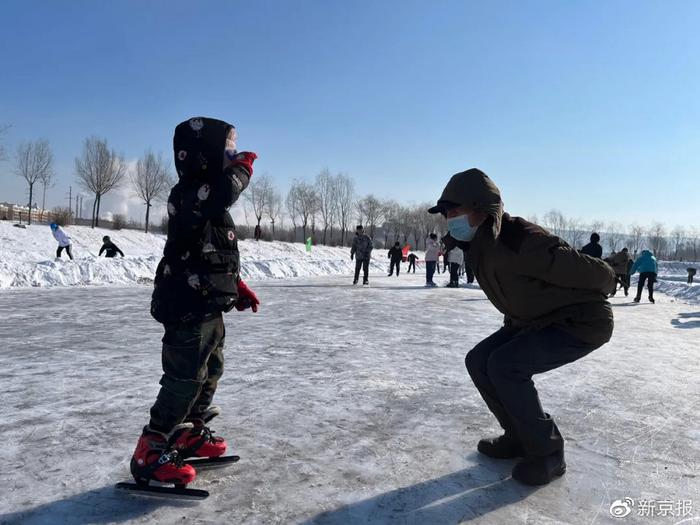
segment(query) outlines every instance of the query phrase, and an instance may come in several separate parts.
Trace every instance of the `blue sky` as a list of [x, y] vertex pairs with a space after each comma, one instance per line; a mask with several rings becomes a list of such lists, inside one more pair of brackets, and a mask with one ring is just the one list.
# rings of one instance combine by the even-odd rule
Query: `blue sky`
[[[239, 148], [258, 152], [257, 171], [269, 173], [284, 189], [292, 178], [311, 178], [324, 167], [354, 176], [359, 191], [410, 203], [435, 199], [451, 174], [477, 165], [500, 185], [507, 210], [516, 215], [542, 215], [552, 207], [582, 219], [699, 224], [700, 148], [700, 2], [589, 1], [377, 1], [125, 2], [4, 0], [0, 9], [0, 122], [13, 125], [4, 143], [12, 153], [21, 140], [48, 137], [55, 152], [58, 181], [48, 201], [55, 206], [75, 181], [72, 164], [86, 136], [99, 135], [130, 159], [151, 148], [171, 158], [172, 131], [178, 122], [194, 115], [214, 116], [234, 123], [240, 132]], [[25, 190], [9, 162], [0, 163], [0, 200], [23, 201]]]

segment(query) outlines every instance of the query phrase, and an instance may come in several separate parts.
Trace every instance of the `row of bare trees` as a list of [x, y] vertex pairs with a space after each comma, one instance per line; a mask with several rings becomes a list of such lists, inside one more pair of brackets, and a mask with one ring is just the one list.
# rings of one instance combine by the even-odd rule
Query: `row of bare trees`
[[[113, 190], [128, 184], [133, 195], [143, 201], [146, 207], [145, 232], [149, 231], [150, 209], [154, 203], [164, 200], [173, 181], [168, 165], [159, 154], [148, 151], [137, 161], [135, 166], [130, 167], [122, 155], [109, 147], [106, 140], [96, 137], [91, 137], [86, 139], [80, 156], [75, 158], [75, 172], [79, 185], [94, 196], [91, 223], [92, 227], [99, 226], [100, 207], [103, 196]], [[23, 142], [17, 147], [15, 172], [27, 182], [29, 197], [29, 208], [33, 206], [35, 185], [40, 183], [43, 188], [42, 210], [45, 206], [46, 189], [51, 186], [54, 177], [53, 156], [48, 140], [39, 139], [34, 141]]]
[[[387, 244], [398, 241], [418, 247], [431, 232], [445, 232], [445, 221], [441, 217], [427, 214], [428, 203], [408, 206], [392, 200], [380, 199], [371, 194], [362, 197], [356, 194], [354, 180], [345, 173], [333, 174], [325, 168], [312, 181], [298, 180], [293, 181], [286, 196], [282, 195], [269, 175], [254, 176], [243, 201], [246, 220], [251, 213], [257, 226], [269, 221], [273, 239], [300, 240], [305, 240], [310, 236], [318, 243], [347, 245], [355, 224], [363, 224], [370, 235]], [[174, 181], [168, 163], [158, 154], [148, 151], [131, 167], [103, 138], [91, 137], [86, 139], [80, 156], [75, 159], [75, 171], [79, 184], [94, 196], [91, 225], [99, 226], [101, 198], [110, 191], [128, 184], [133, 195], [139, 198], [146, 205], [145, 232], [149, 231], [150, 209], [154, 203], [164, 201]], [[572, 247], [581, 248], [588, 240], [591, 232], [599, 232], [604, 249], [614, 253], [626, 246], [633, 254], [647, 247], [660, 257], [697, 261], [700, 244], [700, 228], [675, 226], [670, 232], [658, 220], [647, 226], [633, 224], [626, 226], [616, 221], [606, 222], [597, 220], [590, 222], [566, 216], [558, 210], [549, 210], [539, 222], [536, 216], [528, 218], [566, 240]], [[45, 208], [46, 190], [54, 184], [54, 157], [47, 139], [20, 143], [17, 149], [15, 172], [27, 182], [30, 209], [33, 205], [37, 184], [42, 186], [42, 209]], [[7, 152], [0, 142], [0, 160], [7, 160]], [[0, 126], [0, 140], [9, 127]], [[291, 221], [291, 229], [285, 229], [285, 220]]]
[[[325, 168], [312, 180], [294, 180], [283, 199], [270, 176], [264, 175], [253, 179], [244, 197], [244, 212], [246, 219], [252, 215], [257, 226], [262, 226], [263, 219], [269, 219], [273, 239], [305, 240], [310, 237], [321, 244], [344, 245], [349, 243], [355, 224], [362, 224], [371, 237], [383, 237], [385, 243], [398, 240], [417, 246], [430, 232], [444, 230], [444, 219], [427, 214], [428, 204], [405, 206], [391, 200], [382, 200], [371, 194], [362, 197], [356, 196], [354, 179], [343, 173], [334, 174]], [[291, 228], [285, 228], [285, 221], [291, 222]]]
[[[700, 228], [696, 226], [683, 227], [678, 225], [669, 231], [663, 223], [656, 221], [647, 226], [636, 224], [624, 225], [617, 221], [606, 222], [597, 220], [588, 223], [580, 219], [565, 217], [559, 210], [551, 210], [544, 215], [540, 224], [554, 234], [564, 239], [572, 246], [579, 249], [588, 242], [591, 232], [597, 232], [601, 237], [601, 243], [604, 249], [610, 253], [616, 252], [625, 247], [633, 254], [639, 252], [643, 249], [648, 249], [661, 258], [683, 259], [697, 261], [700, 244]], [[538, 222], [537, 217], [530, 217], [531, 222]]]

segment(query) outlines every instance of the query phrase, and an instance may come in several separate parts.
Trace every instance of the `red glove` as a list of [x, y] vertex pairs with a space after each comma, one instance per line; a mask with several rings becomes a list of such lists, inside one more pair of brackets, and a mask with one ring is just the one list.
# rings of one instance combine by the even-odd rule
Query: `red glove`
[[238, 300], [236, 304], [236, 309], [239, 311], [243, 311], [249, 308], [251, 308], [253, 312], [257, 312], [260, 303], [255, 293], [249, 288], [245, 282], [241, 280], [238, 283]]
[[249, 177], [252, 177], [253, 173], [253, 162], [257, 159], [257, 155], [252, 152], [240, 152], [235, 155], [231, 162], [231, 165], [236, 166], [244, 166], [249, 173]]

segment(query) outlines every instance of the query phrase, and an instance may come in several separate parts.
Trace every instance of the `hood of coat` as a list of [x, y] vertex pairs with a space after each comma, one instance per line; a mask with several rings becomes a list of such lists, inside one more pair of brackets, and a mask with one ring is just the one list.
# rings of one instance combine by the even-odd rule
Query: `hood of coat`
[[202, 180], [221, 175], [224, 168], [225, 151], [230, 132], [235, 129], [233, 125], [221, 120], [204, 117], [195, 117], [182, 122], [176, 127], [173, 142], [175, 166], [180, 179], [192, 178]]
[[501, 227], [501, 221], [503, 213], [503, 203], [501, 199], [500, 191], [493, 181], [481, 170], [473, 168], [453, 175], [449, 180], [435, 206], [429, 209], [429, 213], [441, 213], [445, 216], [448, 209], [452, 207], [462, 206], [487, 213], [492, 220], [484, 224], [490, 224], [492, 229], [494, 238], [498, 237]]
[[652, 258], [653, 256], [652, 252], [646, 249], [645, 249], [641, 251], [640, 258]]

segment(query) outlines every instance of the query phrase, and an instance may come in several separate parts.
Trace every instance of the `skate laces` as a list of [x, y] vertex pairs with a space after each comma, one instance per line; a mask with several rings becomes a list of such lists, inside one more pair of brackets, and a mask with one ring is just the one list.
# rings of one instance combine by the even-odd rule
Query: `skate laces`
[[205, 441], [208, 442], [217, 442], [223, 440], [223, 438], [216, 436], [212, 435], [216, 432], [212, 430], [208, 427], [209, 426], [204, 425], [201, 430], [201, 434]]
[[182, 457], [177, 449], [170, 449], [163, 452], [157, 460], [157, 464], [160, 466], [168, 464], [173, 464], [180, 469], [184, 464], [184, 458]]

